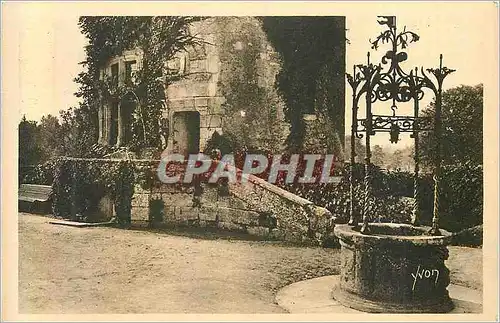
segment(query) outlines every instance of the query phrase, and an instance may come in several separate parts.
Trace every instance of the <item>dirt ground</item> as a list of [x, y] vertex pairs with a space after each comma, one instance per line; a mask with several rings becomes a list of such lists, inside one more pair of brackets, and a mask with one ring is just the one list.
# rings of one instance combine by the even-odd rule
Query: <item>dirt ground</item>
[[[284, 311], [274, 303], [275, 292], [283, 286], [300, 280], [339, 273], [339, 251], [334, 249], [296, 247], [277, 242], [247, 241], [226, 236], [153, 232], [100, 227], [96, 228], [78, 228], [48, 224], [49, 218], [29, 214], [19, 213], [19, 312], [24, 313], [88, 314], [105, 313], [280, 313]], [[482, 249], [475, 249], [451, 247], [449, 264], [452, 282], [482, 290]]]

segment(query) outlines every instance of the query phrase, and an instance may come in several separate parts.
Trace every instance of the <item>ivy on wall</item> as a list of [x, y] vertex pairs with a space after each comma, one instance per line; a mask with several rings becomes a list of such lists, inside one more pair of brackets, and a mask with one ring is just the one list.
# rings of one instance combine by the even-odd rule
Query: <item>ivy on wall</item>
[[[132, 200], [136, 186], [151, 193], [153, 189], [166, 185], [157, 178], [157, 170], [160, 160], [130, 160], [87, 158], [81, 158], [59, 157], [53, 165], [52, 199], [53, 214], [57, 217], [79, 221], [88, 221], [92, 222], [99, 211], [98, 206], [103, 197], [108, 197], [113, 202], [117, 223], [123, 226], [128, 226], [131, 221]], [[162, 212], [159, 201], [152, 199], [151, 204], [151, 219], [157, 222], [161, 222]], [[187, 163], [169, 165], [165, 172], [170, 176], [184, 173]], [[193, 186], [196, 196], [197, 184], [178, 182], [168, 185], [176, 189], [181, 190]], [[208, 175], [197, 178], [200, 182], [206, 183], [209, 179]], [[214, 164], [211, 172], [215, 170]]]
[[234, 149], [240, 149], [244, 147], [254, 151], [279, 151], [284, 139], [284, 131], [278, 110], [282, 109], [283, 103], [274, 86], [274, 78], [279, 66], [279, 60], [269, 49], [269, 43], [262, 27], [262, 23], [254, 17], [218, 17], [217, 21], [217, 44], [221, 66], [220, 76], [218, 84], [225, 99], [223, 106], [224, 120], [224, 135], [230, 138]]
[[285, 111], [286, 118], [290, 125], [290, 132], [286, 142], [290, 151], [300, 152], [304, 150], [304, 139], [306, 132], [306, 126], [303, 119], [303, 114], [313, 114], [319, 112], [319, 115], [325, 115], [330, 126], [334, 128], [338, 135], [340, 144], [344, 142], [345, 78], [345, 46], [346, 42], [345, 31], [345, 17], [278, 17], [269, 16], [261, 18], [264, 29], [270, 41], [280, 55], [282, 62], [282, 68], [277, 78], [277, 87], [286, 104]]
[[71, 166], [68, 160], [60, 159], [57, 160], [55, 165], [52, 186], [53, 212], [54, 216], [59, 217], [70, 217], [72, 212], [71, 207], [72, 204], [71, 199], [72, 189]]
[[54, 170], [54, 180], [52, 184], [53, 198], [53, 212], [54, 216], [76, 220], [89, 220], [95, 213], [100, 200], [105, 196], [110, 197], [114, 204], [117, 222], [122, 225], [130, 224], [131, 201], [134, 191], [134, 185], [140, 181], [136, 175], [152, 166], [140, 167], [130, 160], [123, 160], [119, 161], [96, 159], [79, 159], [62, 157], [57, 160]]
[[[161, 143], [159, 121], [165, 108], [165, 88], [179, 77], [164, 72], [166, 62], [174, 57], [176, 53], [200, 42], [198, 38], [190, 33], [189, 25], [204, 18], [200, 17], [178, 16], [135, 16], [131, 17], [123, 16], [111, 17], [80, 17], [79, 22], [79, 27], [90, 43], [85, 48], [87, 58], [82, 64], [87, 67], [86, 71], [80, 74], [75, 80], [80, 86], [77, 96], [81, 97], [88, 106], [92, 108], [92, 118], [97, 126], [97, 110], [111, 98], [120, 100], [125, 98], [134, 101], [137, 105], [132, 116], [131, 125], [132, 138], [129, 144], [130, 148], [153, 147], [159, 147]], [[109, 78], [101, 78], [100, 71], [106, 65], [110, 58], [121, 55], [124, 51], [139, 48], [142, 52], [142, 64], [130, 82], [121, 85], [113, 84]]]

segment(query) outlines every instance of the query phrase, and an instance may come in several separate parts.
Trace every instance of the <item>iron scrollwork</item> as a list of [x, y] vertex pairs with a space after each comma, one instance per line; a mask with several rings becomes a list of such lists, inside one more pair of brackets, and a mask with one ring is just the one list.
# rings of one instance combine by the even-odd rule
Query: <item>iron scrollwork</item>
[[[397, 124], [400, 132], [428, 131], [433, 130], [433, 122], [431, 117], [422, 117], [400, 116], [378, 115], [372, 115], [372, 131], [379, 132], [390, 132], [393, 125]], [[357, 132], [366, 132], [366, 119], [358, 119], [358, 126], [356, 129]]]
[[[436, 151], [439, 152], [441, 125], [442, 85], [445, 78], [455, 70], [443, 66], [443, 56], [440, 55], [438, 68], [418, 69], [411, 70], [407, 73], [401, 68], [400, 64], [408, 60], [408, 55], [404, 50], [412, 43], [417, 42], [420, 38], [417, 34], [404, 28], [400, 33], [396, 28], [396, 16], [378, 16], [378, 23], [387, 28], [378, 35], [374, 41], [370, 41], [372, 49], [378, 50], [381, 44], [388, 44], [392, 47], [384, 54], [379, 64], [371, 64], [369, 52], [367, 63], [353, 66], [353, 73], [345, 75], [353, 92], [353, 112], [351, 134], [353, 138], [365, 138], [366, 142], [365, 175], [365, 196], [363, 200], [365, 204], [371, 199], [370, 149], [370, 136], [378, 132], [389, 132], [391, 143], [399, 142], [399, 132], [410, 132], [415, 141], [415, 198], [419, 198], [417, 180], [419, 168], [418, 149], [418, 133], [422, 131], [433, 131], [437, 145]], [[419, 116], [419, 101], [423, 99], [426, 89], [434, 93], [436, 105], [434, 118]], [[392, 101], [390, 107], [393, 115], [373, 115], [371, 111], [371, 105], [377, 101], [381, 102]], [[414, 101], [414, 116], [400, 116], [396, 114], [397, 104]], [[438, 234], [439, 203], [438, 196], [435, 196], [432, 234]], [[359, 101], [364, 94], [366, 98], [366, 119], [358, 119]], [[369, 234], [367, 210], [367, 205], [363, 207], [363, 224], [360, 230], [364, 233]], [[355, 227], [359, 226], [359, 220], [353, 212], [352, 206], [349, 224]], [[440, 173], [440, 160], [439, 157], [436, 161], [436, 174]], [[351, 139], [351, 150], [354, 154], [355, 140]], [[354, 196], [351, 191], [351, 203], [355, 203]], [[439, 184], [436, 179], [435, 189], [437, 192]], [[414, 210], [414, 214], [419, 214], [418, 210]], [[353, 155], [350, 162], [354, 161]], [[419, 223], [417, 218], [414, 223]], [[418, 203], [414, 203], [417, 208]]]

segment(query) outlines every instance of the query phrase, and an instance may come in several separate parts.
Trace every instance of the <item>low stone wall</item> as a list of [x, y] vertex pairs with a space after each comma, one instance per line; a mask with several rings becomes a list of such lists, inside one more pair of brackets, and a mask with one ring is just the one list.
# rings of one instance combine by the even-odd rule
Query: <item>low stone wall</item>
[[[293, 194], [252, 175], [246, 177], [247, 183], [229, 183], [229, 194], [220, 194], [220, 187], [215, 184], [202, 184], [203, 192], [200, 199], [201, 205], [196, 205], [193, 201], [193, 187], [170, 184], [164, 184], [146, 191], [137, 185], [132, 200], [131, 221], [134, 226], [187, 226], [212, 227], [226, 230], [246, 233], [270, 239], [312, 244], [320, 244], [327, 239], [333, 236], [333, 223], [332, 216], [329, 211]], [[150, 211], [150, 205], [153, 200], [161, 200], [163, 204], [163, 211], [159, 219], [154, 219]]]
[[230, 194], [238, 198], [246, 203], [248, 207], [256, 211], [272, 215], [276, 220], [275, 235], [281, 240], [297, 242], [302, 242], [321, 243], [333, 235], [333, 218], [331, 213], [327, 209], [315, 205], [311, 202], [265, 181], [253, 175], [243, 175], [247, 182], [230, 183], [229, 188]]
[[242, 175], [240, 170], [232, 168], [242, 180], [227, 184], [209, 184], [200, 177], [202, 190], [196, 189], [196, 200], [194, 185], [168, 184], [159, 182], [156, 172], [160, 160], [144, 159], [87, 159], [66, 157], [58, 160], [52, 187], [54, 215], [65, 218], [89, 217], [95, 210], [103, 219], [107, 216], [116, 220], [120, 225], [151, 226], [178, 225], [216, 228], [247, 233], [271, 239], [305, 243], [319, 244], [333, 237], [333, 217], [329, 211], [293, 194], [252, 175]]

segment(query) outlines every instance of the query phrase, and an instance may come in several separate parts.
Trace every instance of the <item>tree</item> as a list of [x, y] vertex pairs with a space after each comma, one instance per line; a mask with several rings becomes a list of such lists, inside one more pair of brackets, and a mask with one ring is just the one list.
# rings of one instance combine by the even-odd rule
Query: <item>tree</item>
[[387, 168], [391, 170], [399, 170], [408, 172], [412, 172], [414, 168], [414, 145], [410, 145], [400, 149], [396, 149], [387, 159]]
[[[440, 199], [441, 215], [440, 224], [445, 228], [452, 231], [456, 231], [481, 224], [483, 219], [483, 170], [482, 166], [483, 152], [483, 129], [482, 125], [483, 117], [483, 84], [472, 86], [463, 85], [444, 91], [442, 101], [442, 128], [441, 155], [443, 166], [440, 176], [441, 180]], [[436, 158], [435, 141], [431, 133], [422, 135], [421, 153], [423, 164], [432, 169]], [[431, 117], [435, 116], [435, 102], [432, 102], [424, 114]]]
[[404, 155], [402, 150], [398, 149], [396, 149], [391, 156], [390, 159], [388, 166], [389, 169], [396, 170], [400, 170], [402, 166], [403, 162]]
[[20, 171], [24, 168], [35, 165], [39, 163], [42, 157], [42, 152], [39, 145], [38, 140], [38, 130], [36, 121], [27, 120], [25, 116], [23, 116], [19, 124], [19, 148], [18, 163]]
[[61, 155], [62, 151], [62, 146], [61, 144], [64, 134], [61, 130], [61, 126], [58, 118], [50, 114], [42, 117], [38, 125], [39, 145], [43, 155], [42, 160], [46, 161], [59, 155]]
[[[442, 101], [442, 134], [441, 155], [444, 165], [451, 165], [461, 162], [471, 162], [477, 165], [482, 164], [483, 128], [482, 129], [483, 115], [483, 84], [472, 86], [463, 85], [444, 91]], [[421, 150], [422, 160], [425, 165], [432, 166], [436, 155], [434, 143], [434, 138], [432, 133], [422, 135], [422, 141]], [[424, 111], [423, 115], [433, 117], [435, 113], [435, 101]]]
[[375, 145], [372, 150], [372, 156], [371, 160], [373, 164], [380, 167], [384, 167], [386, 162], [386, 154], [382, 146], [378, 145]]
[[24, 115], [19, 124], [19, 148], [18, 165], [19, 169], [18, 174], [19, 184], [27, 181], [31, 183], [44, 184], [48, 182], [51, 175], [51, 171], [42, 165], [58, 154], [60, 132], [58, 131], [59, 123], [56, 117], [49, 115], [41, 119], [39, 124], [35, 121], [27, 120]]
[[68, 110], [60, 111], [61, 122], [60, 133], [61, 131], [60, 142], [60, 147], [59, 151], [61, 155], [76, 157], [92, 157], [97, 139], [97, 130], [93, 118], [93, 112], [91, 108], [84, 103], [80, 103], [79, 107], [72, 107]]
[[[361, 139], [357, 138], [355, 140], [355, 153], [356, 155], [355, 159], [357, 163], [364, 163], [365, 153], [365, 145], [363, 144]], [[345, 161], [349, 161], [350, 160], [351, 152], [351, 136], [347, 134], [345, 141], [345, 147], [344, 157]]]

